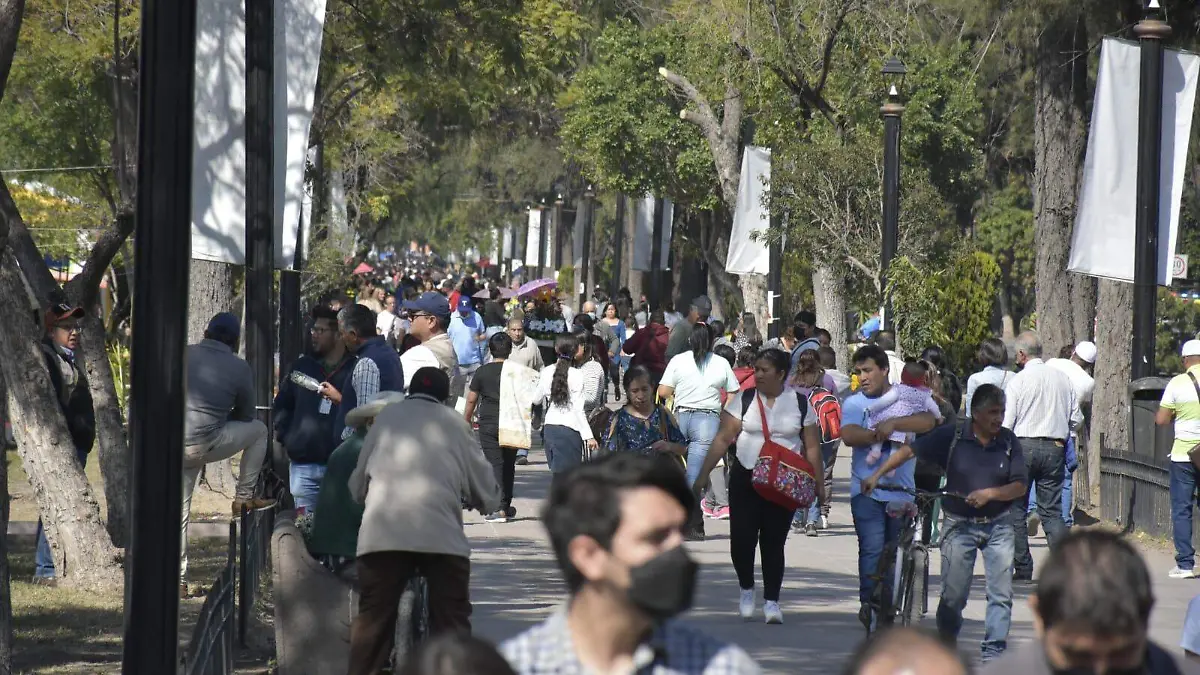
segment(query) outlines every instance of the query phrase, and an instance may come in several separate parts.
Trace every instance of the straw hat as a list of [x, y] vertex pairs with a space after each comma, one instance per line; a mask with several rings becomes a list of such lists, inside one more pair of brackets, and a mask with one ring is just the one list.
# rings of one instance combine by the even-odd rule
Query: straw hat
[[402, 392], [386, 391], [377, 394], [370, 402], [358, 406], [346, 414], [346, 425], [353, 427], [357, 427], [365, 425], [373, 421], [386, 406], [405, 400], [405, 396]]

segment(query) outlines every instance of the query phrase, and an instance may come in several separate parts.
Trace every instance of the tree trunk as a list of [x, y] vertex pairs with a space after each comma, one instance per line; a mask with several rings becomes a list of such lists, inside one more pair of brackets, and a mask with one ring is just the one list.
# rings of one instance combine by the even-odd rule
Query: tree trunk
[[738, 276], [738, 285], [741, 290], [742, 295], [743, 311], [753, 313], [756, 318], [758, 326], [767, 326], [769, 316], [767, 298], [767, 276], [757, 274], [747, 274]]
[[1099, 354], [1094, 372], [1095, 384], [1086, 456], [1087, 464], [1086, 479], [1077, 479], [1077, 484], [1083, 483], [1089, 486], [1090, 505], [1098, 505], [1100, 496], [1100, 457], [1101, 439], [1108, 447], [1127, 448], [1128, 424], [1130, 411], [1127, 389], [1130, 378], [1132, 351], [1130, 327], [1132, 323], [1133, 285], [1127, 283], [1103, 280], [1099, 284], [1099, 319], [1096, 332], [1096, 341]]
[[97, 310], [89, 310], [83, 319], [84, 337], [81, 342], [81, 353], [85, 365], [96, 418], [96, 440], [107, 510], [107, 529], [113, 544], [122, 549], [127, 548], [130, 523], [131, 478], [130, 451], [124, 421], [121, 414], [120, 396], [124, 394], [116, 391], [115, 381], [106, 348], [104, 327]]
[[[9, 675], [11, 671], [11, 662], [13, 637], [12, 626], [12, 612], [10, 567], [8, 561], [7, 536], [0, 538], [0, 675]], [[0, 463], [0, 503], [0, 531], [7, 532], [10, 515], [10, 506], [8, 490], [7, 460]], [[0, 377], [0, 411], [6, 399], [4, 380]], [[0, 441], [0, 448], [4, 447], [4, 443]]]
[[1073, 5], [1050, 20], [1038, 40], [1036, 64], [1034, 144], [1035, 155], [1034, 196], [1036, 255], [1036, 298], [1037, 328], [1047, 353], [1054, 354], [1062, 347], [1090, 337], [1096, 302], [1095, 281], [1091, 278], [1066, 272], [1080, 174], [1086, 146], [1087, 34], [1082, 11]]
[[[233, 266], [229, 264], [193, 259], [191, 264], [189, 294], [188, 335], [188, 344], [194, 344], [202, 339], [209, 320], [216, 314], [234, 310]], [[236, 482], [232, 469], [232, 459], [206, 465], [203, 471], [202, 480], [213, 491], [233, 499], [236, 488]]]
[[847, 343], [846, 310], [846, 286], [844, 277], [839, 269], [819, 257], [814, 259], [813, 284], [816, 312], [818, 325], [831, 333], [831, 344], [837, 353], [837, 367], [840, 372], [849, 372], [850, 356], [845, 347]]
[[62, 583], [94, 589], [120, 587], [122, 577], [119, 552], [112, 545], [100, 517], [99, 506], [83, 472], [76, 467], [75, 449], [70, 442], [66, 423], [54, 395], [33, 323], [22, 319], [29, 316], [27, 296], [15, 258], [6, 252], [0, 262], [0, 315], [9, 318], [0, 323], [0, 352], [7, 356], [0, 360], [0, 370], [6, 382], [8, 409], [21, 456], [41, 508], [58, 575]]

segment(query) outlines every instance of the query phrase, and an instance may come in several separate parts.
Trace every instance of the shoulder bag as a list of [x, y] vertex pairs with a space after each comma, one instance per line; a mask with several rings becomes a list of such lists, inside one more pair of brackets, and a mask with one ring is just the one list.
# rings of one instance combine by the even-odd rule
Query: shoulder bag
[[[815, 468], [802, 454], [787, 448], [771, 440], [765, 407], [760, 396], [756, 396], [761, 420], [764, 442], [752, 471], [751, 482], [756, 492], [766, 500], [790, 510], [810, 507], [816, 499], [817, 488]], [[802, 400], [797, 400], [801, 405], [801, 435], [807, 408]]]
[[[1189, 448], [1187, 455], [1194, 467], [1200, 468], [1200, 443], [1198, 443]], [[1200, 383], [1190, 371], [1186, 373], [1191, 381], [1196, 391], [1199, 402], [1200, 400]]]

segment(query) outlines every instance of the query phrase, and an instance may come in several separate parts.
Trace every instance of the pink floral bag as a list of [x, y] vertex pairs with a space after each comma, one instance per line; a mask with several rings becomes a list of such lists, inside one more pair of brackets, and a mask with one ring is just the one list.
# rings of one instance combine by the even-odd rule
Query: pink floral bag
[[[790, 510], [810, 507], [816, 498], [815, 468], [803, 455], [771, 441], [765, 408], [761, 398], [756, 395], [761, 420], [764, 443], [752, 471], [751, 482], [756, 492], [766, 500]], [[807, 411], [802, 407], [802, 415]]]

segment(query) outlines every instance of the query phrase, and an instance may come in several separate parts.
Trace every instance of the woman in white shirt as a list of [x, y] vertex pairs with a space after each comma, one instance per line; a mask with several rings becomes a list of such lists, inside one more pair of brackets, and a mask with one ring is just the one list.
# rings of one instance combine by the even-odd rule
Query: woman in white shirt
[[[801, 449], [820, 477], [823, 469], [817, 420], [804, 396], [784, 386], [791, 366], [790, 355], [778, 349], [763, 349], [755, 362], [755, 388], [731, 397], [721, 417], [720, 429], [709, 450], [692, 490], [702, 490], [710, 472], [732, 444], [737, 442], [728, 480], [730, 507], [730, 552], [741, 590], [739, 612], [744, 620], [751, 620], [755, 613], [754, 564], [756, 547], [762, 551], [764, 614], [767, 623], [782, 624], [782, 614], [778, 603], [785, 565], [784, 547], [795, 512], [768, 501], [759, 495], [752, 486], [751, 473], [764, 443], [763, 422], [758, 404], [761, 400], [771, 441], [790, 449]], [[818, 479], [816, 487], [818, 500], [825, 501], [824, 484]]]
[[977, 356], [979, 363], [984, 369], [973, 374], [968, 378], [964, 398], [964, 408], [966, 416], [970, 417], [973, 394], [981, 384], [994, 384], [1003, 390], [1015, 374], [1007, 368], [1008, 357], [1007, 348], [999, 338], [987, 338], [980, 345]]
[[560, 474], [582, 463], [584, 444], [593, 449], [598, 447], [590, 428], [584, 409], [585, 376], [582, 370], [572, 366], [581, 345], [573, 334], [562, 334], [557, 337], [555, 344], [556, 361], [542, 370], [540, 374], [538, 399], [547, 401], [543, 427], [544, 446], [548, 465], [552, 474], [552, 480]]
[[578, 316], [577, 321], [571, 332], [577, 342], [578, 346], [573, 362], [574, 366], [583, 376], [583, 387], [582, 396], [585, 415], [590, 415], [604, 403], [606, 372], [604, 365], [596, 358], [594, 343], [595, 339], [591, 330], [585, 326], [578, 323]]

